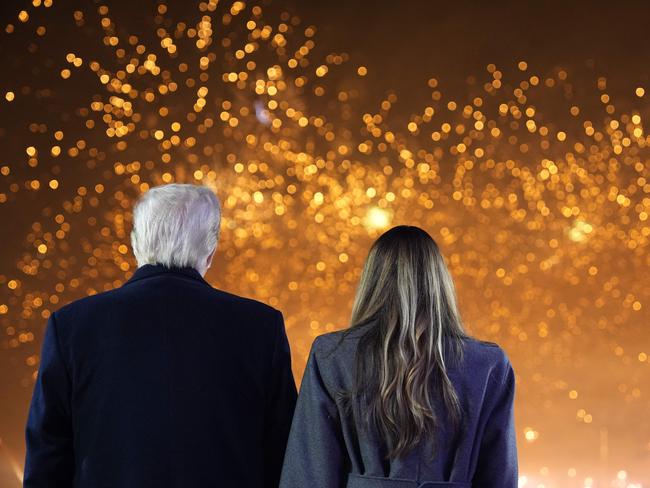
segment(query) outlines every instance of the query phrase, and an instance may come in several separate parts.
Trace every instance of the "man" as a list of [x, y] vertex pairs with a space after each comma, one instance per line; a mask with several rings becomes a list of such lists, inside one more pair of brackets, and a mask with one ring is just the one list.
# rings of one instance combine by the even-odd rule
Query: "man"
[[26, 430], [27, 451], [24, 484], [25, 488], [42, 487], [276, 487], [278, 482], [296, 397], [288, 343], [281, 313], [266, 305], [212, 288], [203, 278], [212, 261], [217, 244], [221, 216], [218, 199], [208, 187], [172, 183], [149, 190], [135, 205], [132, 245], [139, 267], [122, 287], [78, 300], [51, 314], [46, 330], [38, 378], [35, 387]]

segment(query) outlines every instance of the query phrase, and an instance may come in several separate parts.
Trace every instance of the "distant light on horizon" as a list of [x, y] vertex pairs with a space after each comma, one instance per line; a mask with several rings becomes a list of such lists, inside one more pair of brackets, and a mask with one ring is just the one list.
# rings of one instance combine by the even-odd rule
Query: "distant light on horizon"
[[577, 220], [568, 230], [568, 235], [571, 240], [575, 242], [582, 242], [586, 240], [593, 231], [593, 226], [586, 222], [581, 220]]
[[388, 228], [391, 222], [391, 217], [390, 213], [386, 210], [378, 207], [373, 207], [368, 210], [366, 215], [365, 222], [366, 227], [371, 230], [380, 230]]

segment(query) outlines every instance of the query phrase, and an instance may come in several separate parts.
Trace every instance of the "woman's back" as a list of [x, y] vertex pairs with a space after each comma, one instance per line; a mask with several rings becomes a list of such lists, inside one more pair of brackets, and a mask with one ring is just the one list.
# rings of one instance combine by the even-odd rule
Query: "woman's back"
[[[387, 459], [385, 444], [376, 430], [365, 425], [359, 425], [347, 403], [346, 393], [352, 389], [355, 372], [355, 360], [359, 339], [366, 331], [365, 327], [322, 335], [314, 341], [303, 380], [285, 458], [281, 487], [347, 487], [351, 488], [466, 487], [513, 488], [517, 486], [517, 456], [515, 442], [513, 416], [514, 374], [508, 358], [499, 346], [469, 338], [463, 339], [463, 360], [455, 366], [449, 365], [447, 373], [457, 393], [463, 414], [460, 430], [456, 437], [442, 414], [434, 446], [430, 438], [400, 459]], [[434, 409], [444, 411], [442, 398], [433, 398]]]
[[397, 226], [382, 234], [372, 246], [366, 260], [353, 306], [350, 327], [346, 331], [321, 336], [314, 342], [301, 387], [283, 468], [281, 487], [319, 487], [336, 488], [449, 486], [503, 488], [517, 488], [517, 459], [513, 419], [514, 374], [505, 353], [498, 346], [471, 339], [465, 331], [457, 304], [454, 284], [438, 245], [426, 231], [412, 226]]

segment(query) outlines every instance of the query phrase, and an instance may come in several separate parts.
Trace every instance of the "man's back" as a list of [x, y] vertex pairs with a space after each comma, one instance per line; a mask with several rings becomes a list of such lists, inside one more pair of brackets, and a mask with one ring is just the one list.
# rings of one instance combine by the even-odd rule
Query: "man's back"
[[121, 288], [74, 302], [54, 313], [48, 325], [41, 366], [27, 428], [28, 452], [24, 486], [70, 486], [87, 487], [150, 487], [220, 486], [257, 487], [277, 485], [296, 395], [290, 364], [289, 349], [281, 314], [273, 308], [214, 289], [192, 268], [166, 268], [160, 265], [145, 265]]

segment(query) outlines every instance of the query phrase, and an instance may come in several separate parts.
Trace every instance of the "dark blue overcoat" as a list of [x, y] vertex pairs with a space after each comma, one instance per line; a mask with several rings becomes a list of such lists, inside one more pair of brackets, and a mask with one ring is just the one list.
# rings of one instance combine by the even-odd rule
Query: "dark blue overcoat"
[[122, 287], [76, 301], [53, 313], [49, 319], [26, 431], [27, 449], [24, 486], [28, 488], [110, 487], [115, 488], [214, 487], [277, 487], [297, 392], [290, 366], [290, 352], [281, 313], [268, 306], [214, 289], [192, 268], [166, 268], [161, 265], [144, 265]]
[[[447, 357], [449, 377], [457, 392], [465, 416], [461, 433], [454, 438], [450, 429], [440, 420], [436, 446], [428, 439], [402, 459], [387, 460], [384, 444], [375, 430], [357, 425], [346, 403], [345, 393], [352, 389], [356, 351], [359, 337], [370, 324], [362, 327], [342, 338], [341, 331], [318, 337], [312, 347], [302, 382], [286, 453], [280, 487], [286, 488], [518, 488], [518, 469], [513, 412], [515, 377], [510, 363], [504, 351], [495, 344], [483, 342], [470, 338], [463, 340], [464, 360], [453, 366]], [[440, 398], [434, 398], [434, 406], [440, 417], [443, 410]]]

